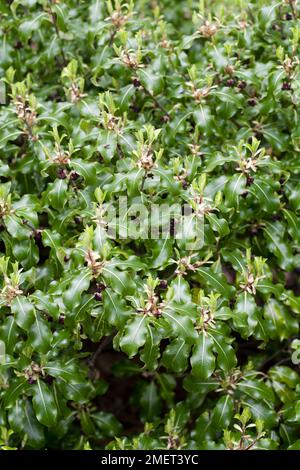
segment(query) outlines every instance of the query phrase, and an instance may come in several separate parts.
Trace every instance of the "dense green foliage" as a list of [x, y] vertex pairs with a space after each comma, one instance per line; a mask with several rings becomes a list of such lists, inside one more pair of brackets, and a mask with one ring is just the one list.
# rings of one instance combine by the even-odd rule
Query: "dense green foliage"
[[[213, 1], [135, 1], [134, 5], [100, 1], [16, 0], [0, 2], [0, 68], [6, 92], [0, 108], [0, 268], [1, 274], [0, 313], [0, 347], [5, 350], [0, 367], [0, 449], [132, 449], [277, 449], [300, 448], [299, 316], [300, 312], [300, 192], [299, 179], [300, 131], [299, 120], [300, 80], [298, 51], [300, 9], [295, 1], [227, 2]], [[135, 239], [108, 235], [104, 212], [105, 204], [126, 196], [132, 204], [188, 204], [193, 210], [192, 221], [204, 217], [204, 241], [194, 250], [189, 244], [203, 235], [192, 229], [178, 239], [172, 235], [156, 240], [145, 235]]]

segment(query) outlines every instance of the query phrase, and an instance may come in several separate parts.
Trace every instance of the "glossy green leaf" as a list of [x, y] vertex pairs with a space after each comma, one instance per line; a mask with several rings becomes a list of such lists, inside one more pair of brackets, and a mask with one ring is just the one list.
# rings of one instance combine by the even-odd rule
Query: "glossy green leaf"
[[14, 313], [16, 322], [19, 327], [27, 331], [29, 331], [32, 324], [33, 324], [35, 317], [35, 311], [34, 307], [31, 303], [26, 297], [21, 295], [22, 296], [18, 296], [12, 301], [11, 308], [12, 313]]
[[33, 388], [33, 407], [37, 418], [39, 422], [48, 427], [52, 426], [56, 423], [57, 417], [57, 410], [53, 395], [49, 387], [44, 383], [39, 378]]
[[215, 368], [215, 357], [213, 353], [213, 342], [211, 338], [205, 333], [201, 332], [193, 348], [193, 352], [191, 358], [192, 373], [197, 377], [204, 379], [208, 379], [212, 374]]
[[124, 333], [120, 341], [120, 346], [123, 351], [130, 357], [132, 357], [137, 354], [138, 349], [145, 344], [146, 341], [148, 328], [147, 329], [148, 320], [146, 316], [142, 315], [138, 315], [127, 323]]

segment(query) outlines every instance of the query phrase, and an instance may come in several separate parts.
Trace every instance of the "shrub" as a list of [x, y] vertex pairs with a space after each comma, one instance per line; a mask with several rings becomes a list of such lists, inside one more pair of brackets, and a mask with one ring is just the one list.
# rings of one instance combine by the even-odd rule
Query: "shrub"
[[[300, 447], [299, 325], [300, 207], [299, 172], [300, 131], [299, 122], [299, 7], [294, 0], [275, 2], [244, 2], [166, 1], [107, 2], [16, 0], [1, 3], [1, 70], [3, 77], [0, 135], [1, 298], [0, 335], [1, 342], [0, 397], [1, 449], [38, 449], [292, 449]], [[160, 222], [155, 207], [172, 208]], [[182, 208], [191, 210], [182, 217]]]

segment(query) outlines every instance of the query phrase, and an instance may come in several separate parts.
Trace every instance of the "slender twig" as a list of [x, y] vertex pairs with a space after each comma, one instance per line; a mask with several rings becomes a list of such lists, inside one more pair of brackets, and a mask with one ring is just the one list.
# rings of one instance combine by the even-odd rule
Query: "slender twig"
[[293, 18], [295, 19], [297, 18], [297, 14], [293, 0], [289, 0], [289, 3], [291, 10]]
[[142, 192], [144, 188], [144, 185], [147, 177], [147, 173], [145, 170], [145, 173], [144, 173], [141, 185], [140, 191]]
[[102, 342], [101, 341], [97, 349], [93, 355], [92, 356], [89, 362], [90, 366], [92, 367], [94, 366], [98, 356], [111, 342], [114, 337], [114, 335], [110, 335], [110, 336], [105, 337]]
[[30, 139], [32, 139], [33, 135], [32, 128], [25, 120], [26, 131], [27, 129], [28, 134]]
[[66, 58], [62, 44], [61, 40], [60, 31], [57, 24], [56, 17], [55, 13], [53, 12], [51, 4], [51, 0], [50, 1], [49, 9], [53, 25], [55, 29], [56, 34], [58, 38], [58, 40], [60, 44], [60, 50], [64, 68], [67, 64], [67, 62]]
[[167, 116], [169, 116], [168, 112], [166, 110], [152, 94], [149, 90], [142, 85], [141, 85], [143, 90], [146, 94], [146, 95], [150, 97], [158, 108]]
[[113, 42], [117, 32], [117, 30], [115, 29], [110, 36], [109, 45], [110, 46], [111, 46]]
[[254, 441], [249, 444], [249, 445], [242, 449], [243, 450], [249, 450], [264, 436], [259, 436], [255, 438]]
[[263, 369], [266, 365], [279, 355], [283, 353], [284, 352], [288, 353], [288, 349], [287, 351], [285, 347], [277, 351], [267, 358], [260, 366], [258, 370], [259, 370]]

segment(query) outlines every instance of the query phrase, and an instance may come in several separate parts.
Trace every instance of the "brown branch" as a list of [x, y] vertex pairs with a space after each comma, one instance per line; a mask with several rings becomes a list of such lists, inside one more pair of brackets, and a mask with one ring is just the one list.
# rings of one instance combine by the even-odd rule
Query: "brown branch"
[[97, 358], [102, 351], [110, 344], [114, 337], [114, 335], [112, 335], [105, 337], [100, 343], [97, 349], [90, 359], [89, 364], [92, 367], [94, 367], [96, 362]]
[[293, 0], [289, 0], [289, 5], [291, 9], [292, 15], [294, 19], [297, 19], [297, 14]]
[[117, 32], [117, 30], [115, 29], [110, 36], [109, 45], [110, 46], [111, 46], [113, 42]]
[[62, 44], [62, 39], [60, 35], [60, 31], [57, 24], [56, 16], [55, 12], [53, 12], [51, 4], [51, 0], [50, 0], [49, 11], [50, 13], [53, 26], [54, 26], [57, 37], [60, 44], [60, 50], [62, 58], [63, 63], [63, 67], [67, 66], [67, 62], [64, 50]]
[[255, 438], [254, 441], [244, 448], [241, 450], [249, 450], [264, 436], [259, 436]]
[[148, 96], [152, 99], [156, 106], [157, 107], [167, 116], [169, 116], [169, 113], [167, 111], [159, 102], [150, 91], [141, 84], [141, 86], [143, 90], [146, 94]]

